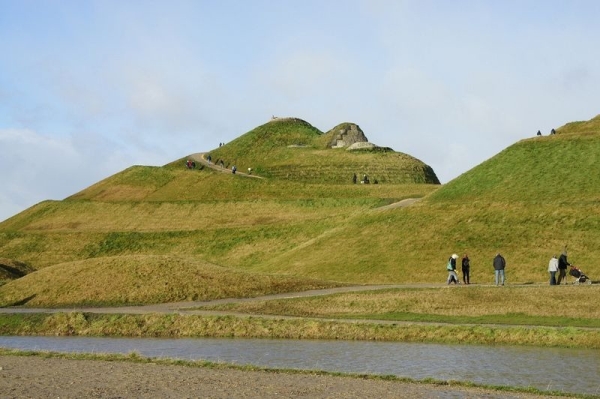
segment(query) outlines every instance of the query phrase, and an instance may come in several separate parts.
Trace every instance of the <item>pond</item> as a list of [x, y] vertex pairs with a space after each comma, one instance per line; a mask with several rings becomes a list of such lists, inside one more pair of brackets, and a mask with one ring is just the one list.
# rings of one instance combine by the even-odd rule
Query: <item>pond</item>
[[350, 341], [238, 339], [179, 339], [56, 337], [6, 337], [0, 337], [0, 347], [27, 350], [39, 350], [74, 353], [116, 353], [121, 354], [136, 353], [145, 357], [222, 362], [244, 365], [248, 364], [266, 367], [400, 376], [418, 380], [425, 379], [468, 381], [481, 384], [525, 387], [595, 395], [600, 393], [600, 350], [552, 348], [540, 348], [509, 346], [488, 346]]

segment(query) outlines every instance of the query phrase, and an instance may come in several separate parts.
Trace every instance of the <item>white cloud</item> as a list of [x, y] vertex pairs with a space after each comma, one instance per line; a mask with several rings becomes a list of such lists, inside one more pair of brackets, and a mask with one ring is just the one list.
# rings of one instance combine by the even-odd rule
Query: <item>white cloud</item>
[[228, 2], [179, 2], [175, 4], [152, 3], [141, 8], [135, 5], [106, 3], [50, 5], [41, 3], [34, 8], [23, 2], [12, 3], [0, 32], [0, 88], [0, 167], [4, 168], [0, 181], [6, 188], [0, 203], [4, 216], [47, 198], [60, 199], [132, 164], [160, 165], [191, 153], [214, 148], [269, 120], [271, 115], [300, 117], [324, 131], [341, 122], [359, 123], [371, 141], [415, 156], [432, 166], [444, 183], [539, 129], [544, 133], [572, 120], [586, 120], [598, 114], [597, 97], [600, 86], [600, 58], [594, 50], [600, 36], [594, 2], [541, 4], [537, 2], [518, 3], [467, 1], [455, 3], [423, 1], [350, 1], [344, 8], [311, 0], [295, 4], [260, 2], [236, 6], [233, 13]]
[[44, 200], [51, 199], [59, 200], [71, 195], [102, 179], [136, 163], [146, 164], [142, 161], [155, 160], [161, 158], [159, 153], [120, 149], [113, 143], [93, 134], [80, 134], [69, 137], [54, 137], [26, 129], [0, 129], [0, 169], [4, 171], [0, 176], [0, 185], [4, 188], [0, 200], [0, 221], [10, 217], [18, 210], [22, 210]]

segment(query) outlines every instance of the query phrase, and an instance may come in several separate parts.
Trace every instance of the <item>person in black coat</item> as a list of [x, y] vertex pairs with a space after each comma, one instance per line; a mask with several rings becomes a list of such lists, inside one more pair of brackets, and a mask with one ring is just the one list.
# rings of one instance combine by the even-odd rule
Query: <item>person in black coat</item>
[[562, 280], [564, 279], [565, 280], [565, 284], [567, 283], [566, 278], [566, 270], [569, 265], [570, 267], [570, 264], [567, 259], [567, 253], [566, 246], [564, 250], [558, 260], [558, 268], [559, 274], [557, 280], [557, 285], [560, 285]]
[[470, 262], [469, 258], [467, 254], [466, 253], [462, 259], [462, 268], [463, 280], [464, 284], [470, 284]]
[[493, 262], [493, 266], [495, 270], [495, 282], [496, 286], [500, 285], [504, 285], [505, 281], [505, 270], [506, 262], [503, 256], [499, 253], [498, 253], [494, 259]]

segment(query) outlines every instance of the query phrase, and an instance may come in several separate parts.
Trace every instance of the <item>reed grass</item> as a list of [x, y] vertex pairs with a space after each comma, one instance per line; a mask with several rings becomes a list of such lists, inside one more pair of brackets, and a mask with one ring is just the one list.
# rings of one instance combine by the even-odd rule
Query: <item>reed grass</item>
[[427, 322], [463, 324], [486, 324], [548, 326], [567, 326], [600, 328], [600, 310], [596, 305], [600, 297], [600, 286], [554, 286], [482, 287], [478, 286], [438, 288], [406, 288], [389, 290], [342, 293], [316, 297], [273, 300], [212, 306], [206, 308], [213, 310], [225, 310], [260, 315], [274, 315], [304, 317], [335, 318]]
[[511, 345], [600, 349], [600, 333], [599, 329], [539, 327], [535, 328], [514, 326], [465, 325], [449, 325], [438, 323], [417, 323], [349, 322], [310, 319], [278, 319], [255, 317], [211, 316], [164, 314], [153, 314], [107, 315], [73, 312], [52, 314], [0, 314], [0, 335], [100, 336], [139, 337], [163, 337], [276, 338], [291, 339], [368, 340], [409, 342], [424, 342], [458, 344]]

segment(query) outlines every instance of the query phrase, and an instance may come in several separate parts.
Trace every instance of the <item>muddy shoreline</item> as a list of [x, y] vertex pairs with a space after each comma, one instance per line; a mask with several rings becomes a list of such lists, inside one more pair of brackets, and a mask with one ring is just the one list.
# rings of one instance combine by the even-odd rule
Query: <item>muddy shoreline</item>
[[540, 395], [507, 392], [448, 385], [423, 384], [340, 376], [264, 371], [249, 371], [227, 368], [212, 368], [123, 361], [86, 360], [33, 356], [1, 355], [0, 360], [0, 397], [7, 398], [210, 398], [405, 398], [540, 398]]

